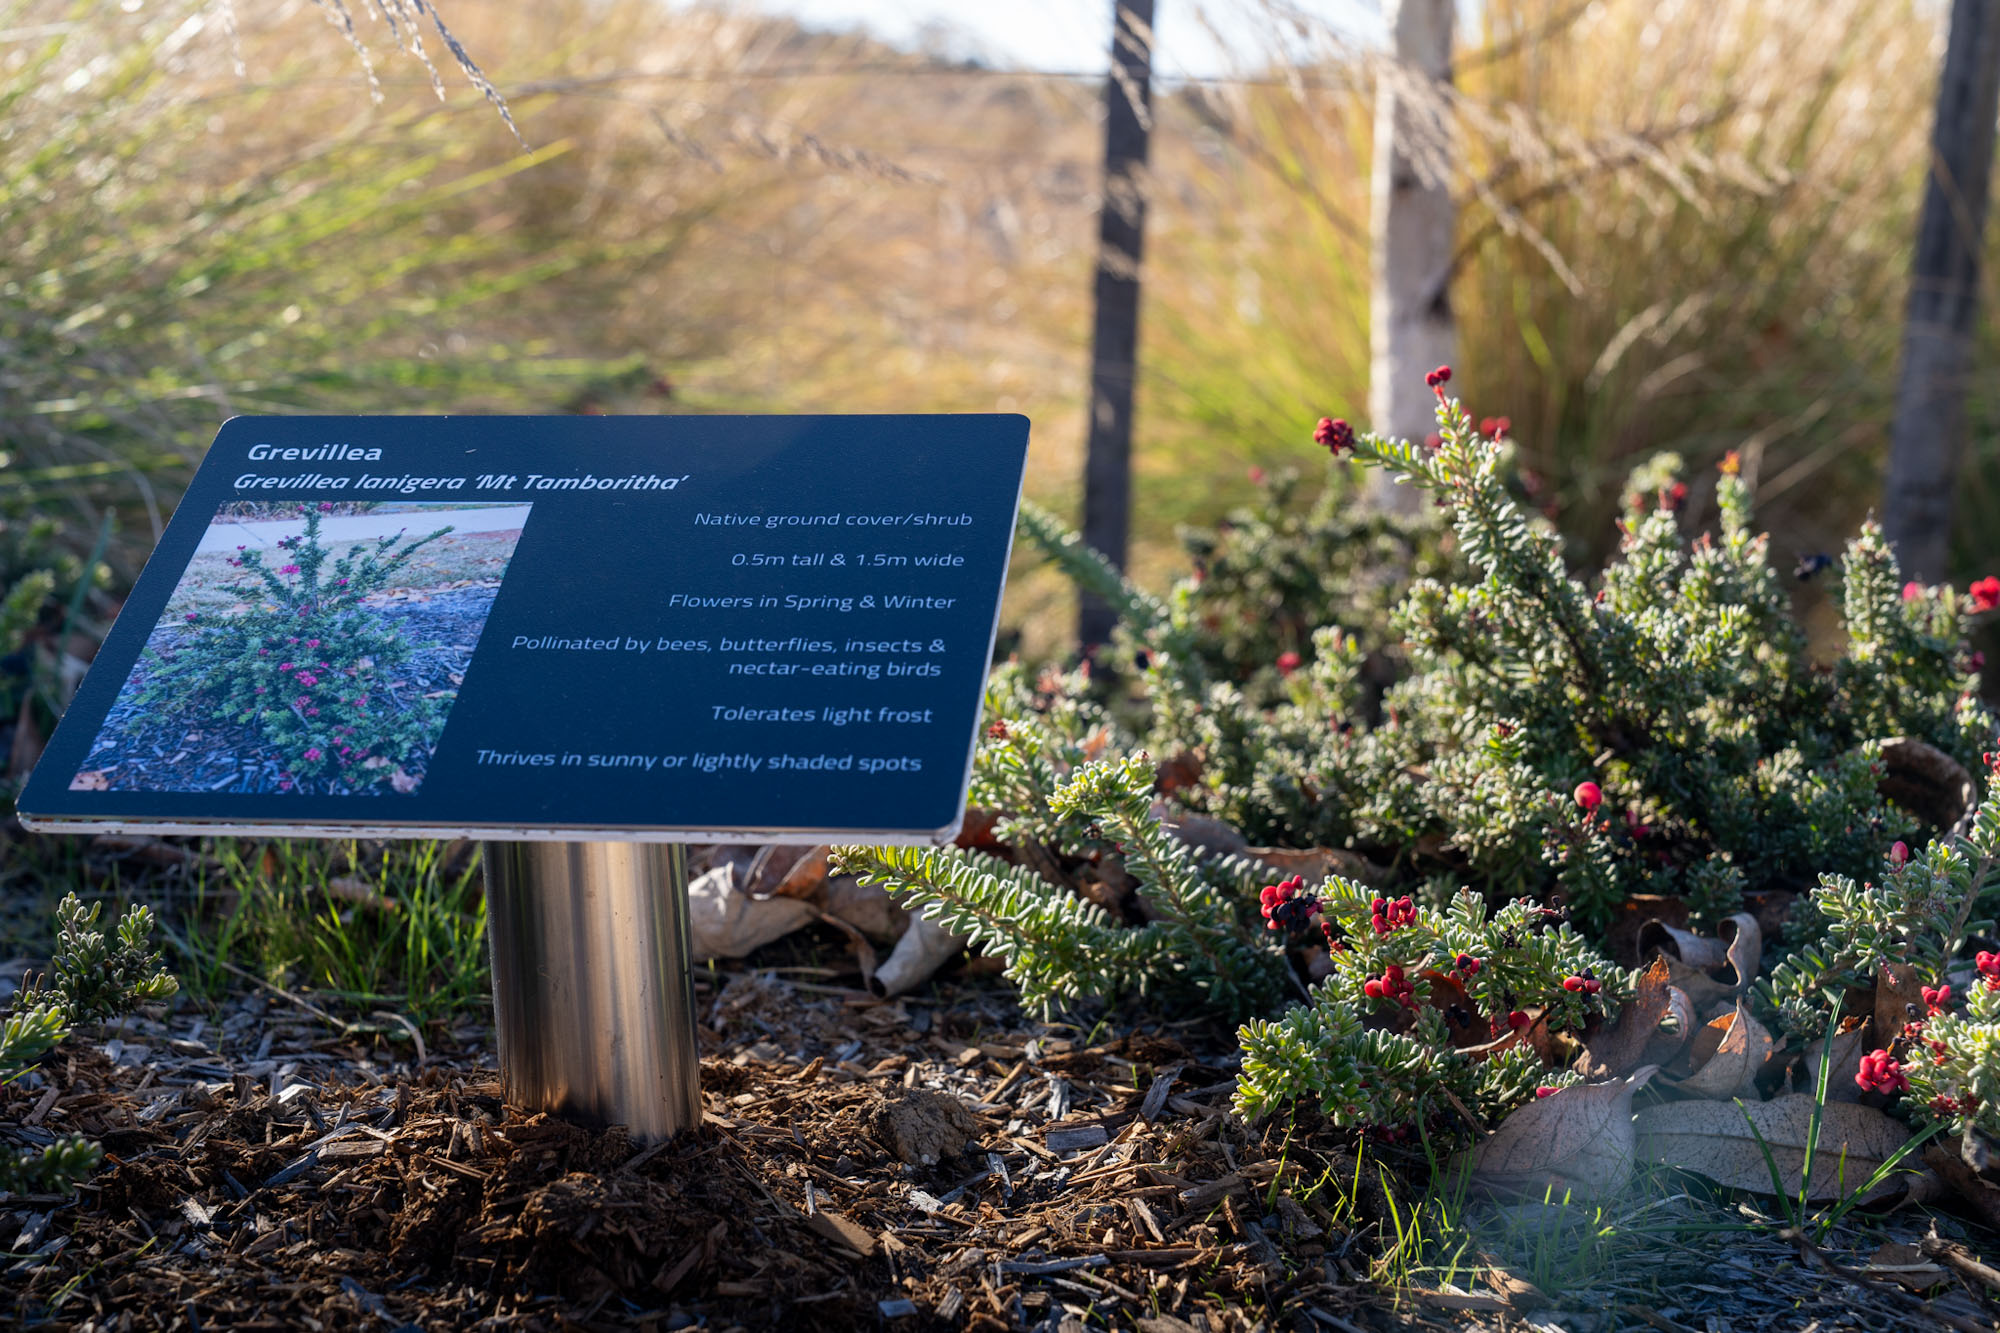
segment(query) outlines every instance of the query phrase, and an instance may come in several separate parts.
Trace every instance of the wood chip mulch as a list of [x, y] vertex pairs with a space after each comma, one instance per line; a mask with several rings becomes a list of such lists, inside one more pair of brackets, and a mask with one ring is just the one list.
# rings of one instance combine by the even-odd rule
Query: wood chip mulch
[[[276, 1001], [251, 995], [220, 1024], [189, 1009], [96, 1043], [72, 1042], [29, 1076], [0, 1088], [0, 1120], [22, 1142], [80, 1131], [105, 1143], [107, 1162], [75, 1199], [0, 1197], [0, 1324], [87, 1329], [803, 1328], [841, 1330], [1136, 1328], [1148, 1333], [1407, 1328], [1919, 1328], [1904, 1306], [1787, 1256], [1738, 1249], [1695, 1266], [1737, 1289], [1751, 1276], [1709, 1263], [1748, 1262], [1777, 1307], [1717, 1318], [1640, 1303], [1614, 1289], [1551, 1310], [1515, 1285], [1392, 1296], [1364, 1279], [1377, 1228], [1349, 1229], [1329, 1208], [1325, 1181], [1355, 1176], [1353, 1158], [1276, 1125], [1251, 1128], [1229, 1115], [1229, 1051], [1162, 1027], [1091, 1044], [1084, 1032], [1023, 1021], [1000, 989], [964, 983], [943, 999], [893, 1001], [767, 972], [713, 972], [706, 988], [703, 1128], [659, 1146], [506, 1108], [483, 1029], [430, 1032], [429, 1044], [342, 1032]], [[1379, 1196], [1358, 1212], [1380, 1219]]]

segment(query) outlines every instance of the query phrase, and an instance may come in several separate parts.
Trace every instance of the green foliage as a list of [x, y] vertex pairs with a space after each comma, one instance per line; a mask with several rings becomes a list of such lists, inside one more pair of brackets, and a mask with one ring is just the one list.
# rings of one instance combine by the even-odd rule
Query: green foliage
[[181, 923], [182, 975], [193, 993], [217, 998], [241, 987], [240, 967], [277, 986], [308, 989], [377, 1006], [392, 1006], [420, 1023], [478, 1009], [490, 994], [486, 904], [478, 882], [476, 859], [459, 865], [448, 860], [446, 843], [418, 841], [389, 843], [378, 858], [364, 861], [359, 845], [280, 840], [247, 844], [225, 839], [215, 846], [219, 872], [194, 884], [194, 904]]
[[302, 505], [305, 533], [279, 541], [281, 564], [274, 570], [257, 549], [246, 549], [232, 562], [246, 572], [227, 587], [249, 608], [237, 614], [187, 613], [176, 643], [148, 656], [152, 672], [137, 701], [146, 707], [131, 725], [155, 726], [159, 711], [255, 727], [281, 758], [281, 788], [346, 793], [378, 789], [428, 752], [442, 718], [435, 700], [423, 697], [391, 699], [388, 684], [406, 671], [413, 647], [393, 621], [362, 603], [365, 597], [390, 585], [418, 551], [453, 530], [448, 526], [408, 542], [398, 533], [354, 544], [338, 558], [320, 541], [321, 512]]
[[[1038, 510], [1023, 528], [1076, 581], [1122, 611], [1122, 649], [1144, 666], [1135, 689], [1098, 704], [1089, 673], [996, 671], [986, 704], [994, 725], [975, 765], [974, 802], [998, 817], [987, 850], [844, 855], [1001, 953], [1033, 1002], [1173, 987], [1246, 1018], [1238, 1107], [1251, 1114], [1314, 1099], [1334, 1123], [1439, 1126], [1509, 1108], [1549, 1078], [1517, 1031], [1526, 1024], [1572, 1034], [1610, 1013], [1632, 983], [1567, 924], [1601, 930], [1636, 893], [1678, 896], [1699, 921], [1727, 916], [1747, 889], [1784, 888], [1820, 876], [1809, 943], [1765, 991], [1794, 1030], [1807, 1026], [1804, 998], [1837, 977], [1859, 984], [1889, 958], [1943, 972], [1974, 930], [1999, 816], [1982, 812], [1963, 848], [1945, 837], [1874, 885], [1892, 841], [1926, 826], [1884, 794], [1884, 742], [1908, 737], [1971, 765], [1996, 732], [1966, 655], [1971, 600], [1951, 589], [1905, 587], [1873, 523], [1849, 543], [1832, 582], [1847, 644], [1831, 666], [1817, 663], [1752, 519], [1750, 490], [1728, 459], [1715, 486], [1719, 530], [1690, 539], [1680, 513], [1689, 492], [1671, 455], [1642, 467], [1628, 484], [1616, 558], [1589, 581], [1571, 574], [1559, 535], [1509, 493], [1510, 451], [1440, 391], [1437, 436], [1426, 446], [1362, 436], [1354, 455], [1422, 492], [1448, 520], [1449, 533], [1341, 520], [1331, 509], [1295, 525], [1278, 513], [1250, 521], [1235, 560], [1269, 558], [1269, 576], [1234, 562], [1203, 609], [1222, 544], [1196, 544], [1199, 573], [1163, 601], [1129, 585]], [[1247, 984], [1269, 965], [1241, 933], [1250, 888], [1271, 877], [1228, 857], [1202, 861], [1166, 829], [1163, 799], [1228, 823], [1254, 843], [1344, 849], [1382, 868], [1370, 887], [1344, 877], [1264, 888], [1265, 914], [1295, 930], [1306, 913], [1327, 937], [1308, 1004], [1277, 1014], [1284, 989]], [[1403, 671], [1370, 708], [1370, 639], [1401, 644]], [[1103, 889], [1128, 876], [1144, 884], [1137, 921], [1115, 920]], [[1385, 628], [1369, 618], [1370, 595], [1414, 571]], [[1321, 581], [1308, 579], [1301, 551], [1325, 552]]]
[[1400, 637], [1392, 629], [1391, 616], [1416, 578], [1448, 578], [1457, 570], [1451, 554], [1454, 541], [1431, 511], [1404, 514], [1367, 503], [1329, 477], [1307, 501], [1297, 469], [1284, 469], [1259, 480], [1255, 502], [1237, 509], [1211, 528], [1183, 528], [1180, 537], [1193, 571], [1173, 592], [1193, 630], [1188, 646], [1208, 679], [1232, 682], [1260, 706], [1284, 699], [1290, 672], [1313, 665], [1323, 631], [1337, 626], [1342, 644], [1356, 645], [1366, 658], [1364, 674], [1373, 703], [1400, 663]]
[[69, 1027], [60, 1008], [51, 1002], [42, 1002], [25, 1007], [16, 1006], [0, 1024], [0, 1082], [10, 1081], [62, 1041], [68, 1035]]
[[[1099, 709], [1070, 693], [1077, 680], [1050, 676], [1047, 695], [1030, 688], [1018, 666], [997, 668], [986, 694], [992, 724], [975, 759], [973, 800], [998, 818], [994, 831], [1012, 851], [1012, 860], [970, 849], [835, 848], [838, 868], [885, 885], [903, 902], [1003, 958], [1027, 1005], [1045, 1013], [1082, 1000], [1110, 1001], [1125, 993], [1157, 994], [1168, 1002], [1197, 1004], [1227, 1018], [1266, 1012], [1287, 990], [1283, 957], [1251, 919], [1245, 887], [1252, 872], [1221, 860], [1199, 861], [1163, 827], [1151, 804], [1156, 772], [1143, 756], [1095, 760], [1114, 733]], [[1142, 921], [1124, 921], [1079, 890], [1134, 882]]]
[[[1375, 923], [1379, 894], [1352, 882], [1333, 877], [1314, 896], [1337, 944], [1329, 955], [1330, 974], [1314, 988], [1309, 1002], [1272, 1021], [1252, 1020], [1238, 1034], [1245, 1054], [1235, 1102], [1243, 1114], [1266, 1114], [1301, 1098], [1316, 1100], [1331, 1122], [1345, 1126], [1426, 1124], [1461, 1107], [1485, 1114], [1501, 1113], [1527, 1099], [1538, 1084], [1551, 1084], [1526, 1036], [1529, 1009], [1549, 1031], [1575, 1031], [1610, 1013], [1631, 993], [1632, 978], [1592, 948], [1558, 914], [1521, 900], [1490, 913], [1483, 899], [1468, 891], [1453, 896], [1444, 910], [1420, 910], [1410, 923], [1382, 931]], [[1369, 994], [1369, 983], [1393, 970], [1407, 978], [1411, 989], [1406, 998]], [[1593, 992], [1564, 982], [1588, 978], [1602, 988]]]
[[133, 903], [118, 922], [113, 939], [95, 928], [103, 905], [93, 902], [87, 909], [73, 892], [58, 905], [58, 943], [48, 972], [26, 984], [15, 1002], [18, 1009], [47, 1008], [60, 1015], [65, 1026], [74, 1027], [122, 1016], [145, 1004], [168, 999], [177, 992], [178, 982], [163, 966], [162, 958], [150, 939], [156, 923], [151, 908]]
[[[86, 1178], [102, 1160], [102, 1148], [77, 1135], [62, 1137], [40, 1149], [15, 1152], [0, 1151], [0, 1192], [68, 1193], [76, 1182]], [[20, 1000], [0, 1025], [0, 1083], [12, 1081], [69, 1035], [70, 1026], [61, 1007], [46, 999], [24, 1005]]]
[[[149, 908], [135, 903], [120, 918], [113, 941], [95, 928], [103, 904], [85, 905], [71, 893], [58, 906], [58, 941], [49, 972], [23, 986], [0, 1028], [0, 1082], [11, 1081], [64, 1040], [74, 1028], [129, 1014], [142, 1005], [172, 997], [179, 986], [150, 944], [155, 921]], [[101, 1146], [71, 1134], [38, 1149], [0, 1153], [0, 1191], [66, 1193], [94, 1170], [103, 1158]]]
[[[1816, 664], [1751, 519], [1749, 489], [1730, 465], [1716, 482], [1721, 531], [1690, 540], [1682, 529], [1677, 460], [1660, 459], [1633, 480], [1618, 555], [1591, 586], [1567, 571], [1560, 537], [1516, 502], [1505, 484], [1511, 447], [1476, 430], [1459, 403], [1440, 395], [1436, 447], [1361, 436], [1355, 456], [1426, 493], [1448, 518], [1463, 574], [1416, 579], [1392, 617], [1409, 657], [1408, 673], [1383, 693], [1379, 720], [1363, 705], [1364, 648], [1339, 624], [1313, 630], [1313, 665], [1283, 682], [1285, 697], [1268, 708], [1210, 666], [1235, 651], [1209, 637], [1184, 592], [1163, 606], [1130, 592], [1121, 601], [1143, 608], [1132, 634], [1149, 652], [1142, 743], [1193, 778], [1174, 796], [1266, 843], [1347, 847], [1393, 865], [1401, 892], [1468, 881], [1494, 902], [1518, 896], [1558, 898], [1588, 924], [1603, 926], [1634, 893], [1679, 895], [1710, 919], [1731, 911], [1743, 888], [1787, 887], [1823, 872], [1862, 874], [1897, 835], [1915, 836], [1922, 822], [1881, 795], [1877, 742], [1901, 735], [1925, 741], [1969, 764], [1995, 729], [1963, 654], [1970, 609], [1952, 589], [1904, 591], [1879, 529], [1870, 523], [1848, 546], [1836, 583], [1848, 649], [1830, 671]], [[1335, 569], [1313, 605], [1340, 604], [1365, 571]], [[1570, 795], [1585, 780], [1599, 785], [1603, 807], [1585, 811]]]
[[0, 1191], [31, 1193], [66, 1194], [95, 1170], [104, 1157], [102, 1147], [78, 1135], [68, 1135], [38, 1150], [27, 1150], [14, 1154], [0, 1154]]

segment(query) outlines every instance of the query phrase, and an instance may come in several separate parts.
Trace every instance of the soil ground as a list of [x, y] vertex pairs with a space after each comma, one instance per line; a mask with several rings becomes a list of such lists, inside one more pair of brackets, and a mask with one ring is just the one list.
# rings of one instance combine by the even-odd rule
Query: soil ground
[[[1929, 1266], [1913, 1295], [1887, 1270], [1841, 1277], [1826, 1264], [1863, 1265], [1883, 1240], [1917, 1241], [1931, 1219], [1911, 1211], [1841, 1232], [1823, 1252], [1765, 1231], [1716, 1233], [1728, 1213], [1690, 1184], [1615, 1219], [1644, 1238], [1605, 1239], [1603, 1211], [1476, 1215], [1465, 1260], [1486, 1274], [1370, 1281], [1370, 1260], [1395, 1247], [1396, 1221], [1382, 1182], [1421, 1177], [1422, 1160], [1396, 1145], [1371, 1145], [1358, 1172], [1352, 1139], [1298, 1124], [1246, 1125], [1228, 1112], [1233, 1044], [1215, 1030], [1108, 1021], [1096, 1033], [1024, 1019], [1004, 984], [975, 965], [917, 995], [888, 1002], [842, 984], [841, 945], [829, 934], [776, 944], [746, 964], [701, 973], [704, 1125], [655, 1147], [505, 1107], [488, 1029], [476, 1021], [424, 1032], [382, 1020], [344, 1031], [267, 987], [69, 1044], [27, 1077], [0, 1089], [0, 1121], [28, 1140], [81, 1131], [104, 1142], [107, 1163], [76, 1198], [0, 1198], [0, 1323], [76, 1329], [725, 1329], [1208, 1330], [1519, 1329], [1816, 1330], [1992, 1327], [1995, 1308], [1980, 1283]], [[1573, 1272], [1580, 1279], [1557, 1291], [1534, 1284]]]

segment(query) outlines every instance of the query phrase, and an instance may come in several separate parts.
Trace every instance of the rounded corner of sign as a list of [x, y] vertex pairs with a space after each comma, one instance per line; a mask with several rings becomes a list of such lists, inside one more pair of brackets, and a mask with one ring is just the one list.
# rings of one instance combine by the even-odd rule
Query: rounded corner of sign
[[64, 822], [58, 818], [28, 813], [16, 806], [14, 813], [16, 821], [27, 831], [37, 833], [58, 833], [64, 831]]
[[962, 809], [951, 821], [926, 835], [932, 845], [946, 845], [956, 841], [963, 830], [966, 817]]

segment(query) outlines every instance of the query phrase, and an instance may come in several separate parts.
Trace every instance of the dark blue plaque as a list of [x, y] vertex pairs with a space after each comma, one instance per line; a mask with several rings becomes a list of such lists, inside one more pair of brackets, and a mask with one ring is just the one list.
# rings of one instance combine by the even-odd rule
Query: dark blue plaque
[[825, 834], [922, 841], [952, 837], [960, 820], [1025, 463], [1028, 421], [1015, 415], [928, 416], [235, 418], [224, 425], [17, 804], [29, 828], [505, 838], [818, 840]]

